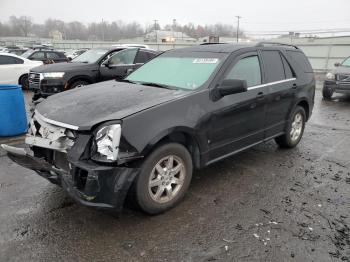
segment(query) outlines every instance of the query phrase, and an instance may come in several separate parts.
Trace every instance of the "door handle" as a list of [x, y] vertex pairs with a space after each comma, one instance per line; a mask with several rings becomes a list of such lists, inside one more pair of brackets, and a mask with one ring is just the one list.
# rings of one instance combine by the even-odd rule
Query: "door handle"
[[257, 99], [260, 100], [264, 99], [265, 96], [263, 92], [259, 92], [257, 95]]
[[292, 86], [292, 89], [296, 89], [297, 88], [297, 84], [294, 83]]

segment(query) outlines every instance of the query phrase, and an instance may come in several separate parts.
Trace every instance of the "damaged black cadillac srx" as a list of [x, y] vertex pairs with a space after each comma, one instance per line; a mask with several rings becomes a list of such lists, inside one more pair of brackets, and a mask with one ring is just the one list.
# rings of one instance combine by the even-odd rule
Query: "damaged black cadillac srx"
[[12, 160], [25, 167], [36, 171], [39, 175], [64, 188], [70, 196], [83, 205], [120, 211], [126, 197], [132, 197], [141, 209], [150, 214], [161, 213], [176, 205], [184, 196], [190, 184], [193, 169], [198, 169], [272, 138], [282, 147], [292, 148], [297, 145], [302, 137], [306, 121], [310, 118], [314, 104], [315, 82], [310, 64], [301, 50], [294, 46], [269, 43], [261, 43], [254, 45], [210, 44], [168, 51], [152, 60], [132, 73], [121, 82], [113, 81], [103, 82], [54, 95], [38, 105], [30, 121], [25, 149], [2, 145]]

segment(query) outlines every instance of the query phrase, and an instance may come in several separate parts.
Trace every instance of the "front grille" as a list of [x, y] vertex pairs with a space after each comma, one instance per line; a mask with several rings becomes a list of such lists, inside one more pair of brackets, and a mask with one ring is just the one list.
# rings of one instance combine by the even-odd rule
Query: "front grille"
[[350, 81], [350, 75], [341, 74], [337, 74], [336, 76], [336, 80], [341, 81]]
[[29, 82], [29, 87], [33, 89], [40, 89], [40, 81], [41, 83], [40, 74], [38, 73], [34, 73], [30, 72], [28, 80]]
[[45, 94], [49, 94], [58, 93], [60, 91], [58, 87], [42, 86], [41, 85], [40, 90], [43, 91], [41, 92]]

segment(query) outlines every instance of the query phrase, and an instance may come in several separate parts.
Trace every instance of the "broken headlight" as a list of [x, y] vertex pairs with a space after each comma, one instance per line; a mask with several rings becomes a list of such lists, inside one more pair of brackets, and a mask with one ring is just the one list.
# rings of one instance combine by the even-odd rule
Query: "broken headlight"
[[114, 124], [112, 125], [104, 126], [99, 129], [96, 134], [93, 144], [93, 154], [92, 159], [97, 161], [108, 162], [113, 162], [117, 160], [118, 156], [120, 139], [121, 137], [121, 124]]

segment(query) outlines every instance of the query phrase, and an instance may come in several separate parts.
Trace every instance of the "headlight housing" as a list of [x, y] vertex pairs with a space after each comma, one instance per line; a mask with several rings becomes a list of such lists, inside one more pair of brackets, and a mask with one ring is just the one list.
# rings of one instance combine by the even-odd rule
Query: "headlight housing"
[[101, 127], [96, 133], [93, 144], [93, 152], [92, 159], [97, 161], [108, 162], [113, 162], [117, 160], [119, 151], [119, 147], [121, 135], [121, 124], [114, 124]]
[[64, 76], [65, 72], [50, 72], [48, 73], [42, 73], [44, 79], [45, 78], [62, 78]]
[[330, 72], [326, 74], [326, 79], [329, 80], [335, 80], [335, 75], [331, 72]]

